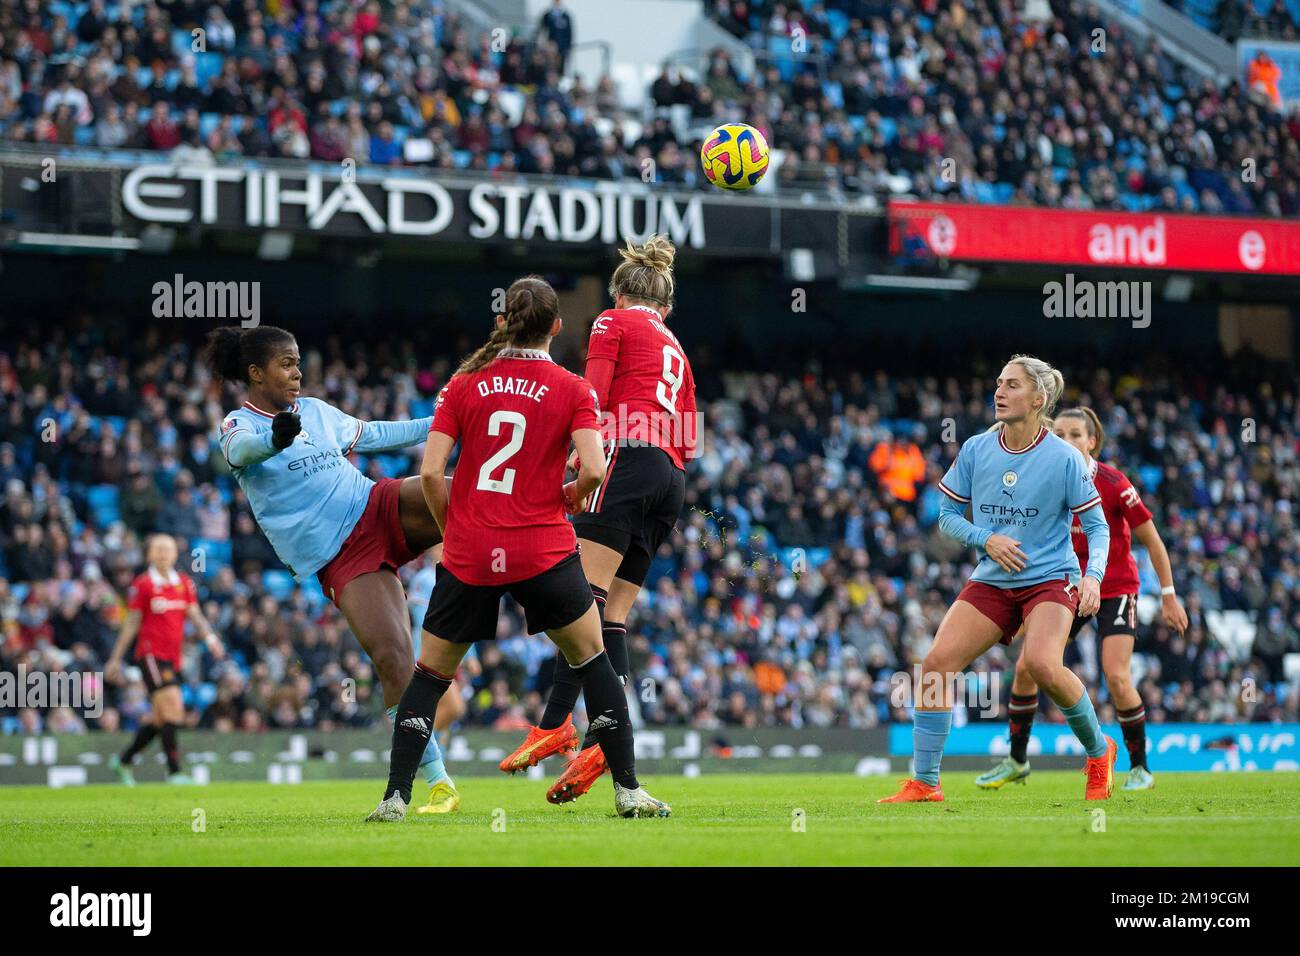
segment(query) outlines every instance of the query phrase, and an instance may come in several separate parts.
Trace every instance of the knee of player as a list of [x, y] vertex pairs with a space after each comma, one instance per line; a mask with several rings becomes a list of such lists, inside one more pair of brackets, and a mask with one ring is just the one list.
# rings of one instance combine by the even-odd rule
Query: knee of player
[[1041, 686], [1047, 686], [1052, 683], [1057, 669], [1061, 664], [1049, 655], [1042, 655], [1024, 654], [1022, 658], [1025, 672], [1035, 683]]
[[403, 682], [408, 680], [414, 668], [414, 655], [409, 642], [392, 642], [372, 655], [373, 662], [382, 679], [393, 679]]
[[1107, 685], [1113, 694], [1118, 691], [1131, 689], [1132, 685], [1131, 675], [1128, 666], [1126, 665], [1122, 667], [1116, 666], [1105, 668], [1104, 672]]
[[965, 665], [953, 659], [945, 653], [932, 648], [926, 655], [922, 662], [922, 670], [924, 674], [947, 675], [961, 670]]

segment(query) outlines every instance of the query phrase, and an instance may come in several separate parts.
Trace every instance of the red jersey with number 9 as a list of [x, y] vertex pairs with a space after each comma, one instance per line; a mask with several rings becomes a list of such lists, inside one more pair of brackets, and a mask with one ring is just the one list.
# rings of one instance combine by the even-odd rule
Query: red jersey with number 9
[[[604, 440], [643, 442], [663, 449], [680, 470], [686, 460], [695, 456], [698, 431], [693, 372], [680, 343], [662, 320], [661, 314], [648, 306], [606, 310], [594, 322], [588, 346], [586, 374], [596, 386], [605, 412], [601, 433]], [[614, 364], [606, 396], [604, 392], [604, 376], [599, 370], [602, 362]]]
[[575, 551], [576, 537], [565, 510], [562, 490], [571, 434], [578, 429], [599, 429], [599, 408], [594, 388], [585, 379], [557, 365], [544, 350], [506, 349], [487, 367], [473, 373], [454, 376], [439, 395], [431, 430], [441, 432], [461, 444], [451, 487], [442, 563], [458, 580], [471, 585], [502, 585], [524, 580], [546, 571]]

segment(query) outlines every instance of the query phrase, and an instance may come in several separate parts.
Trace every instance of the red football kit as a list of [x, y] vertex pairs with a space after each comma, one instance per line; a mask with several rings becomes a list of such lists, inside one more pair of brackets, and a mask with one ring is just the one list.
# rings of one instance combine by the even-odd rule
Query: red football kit
[[[1110, 465], [1092, 459], [1094, 485], [1101, 498], [1103, 510], [1109, 527], [1110, 540], [1107, 564], [1099, 595], [1103, 599], [1136, 594], [1139, 587], [1138, 569], [1131, 550], [1131, 530], [1152, 519], [1152, 514], [1141, 500], [1138, 492], [1123, 473]], [[1082, 570], [1086, 569], [1088, 553], [1087, 540], [1077, 516], [1072, 520], [1072, 542]]]
[[127, 604], [128, 609], [141, 611], [140, 627], [135, 641], [134, 658], [138, 661], [149, 655], [172, 664], [179, 670], [185, 617], [189, 608], [199, 602], [193, 581], [187, 576], [173, 570], [168, 578], [150, 567], [135, 578], [130, 587]]
[[500, 585], [525, 580], [547, 570], [576, 551], [576, 538], [564, 507], [562, 488], [571, 434], [577, 429], [600, 429], [597, 395], [589, 382], [555, 364], [545, 350], [505, 349], [491, 364], [475, 373], [454, 376], [440, 394], [431, 428], [461, 443], [450, 493], [442, 564], [462, 583], [477, 585]]
[[678, 340], [662, 321], [661, 314], [648, 306], [606, 310], [594, 322], [588, 346], [586, 376], [595, 387], [600, 405], [605, 411], [601, 436], [606, 442], [628, 440], [654, 445], [665, 451], [678, 469], [684, 469], [684, 461], [695, 456], [698, 434], [693, 371]]

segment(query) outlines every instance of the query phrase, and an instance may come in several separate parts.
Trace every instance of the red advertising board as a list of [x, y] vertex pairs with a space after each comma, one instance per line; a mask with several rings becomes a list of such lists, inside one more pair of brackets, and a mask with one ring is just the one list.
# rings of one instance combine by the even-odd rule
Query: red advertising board
[[918, 258], [937, 258], [959, 261], [1014, 262], [1110, 268], [1271, 275], [1300, 275], [1300, 223], [1293, 220], [1182, 215], [1159, 212], [1137, 213], [1043, 209], [1022, 207], [893, 201], [889, 202], [890, 254]]

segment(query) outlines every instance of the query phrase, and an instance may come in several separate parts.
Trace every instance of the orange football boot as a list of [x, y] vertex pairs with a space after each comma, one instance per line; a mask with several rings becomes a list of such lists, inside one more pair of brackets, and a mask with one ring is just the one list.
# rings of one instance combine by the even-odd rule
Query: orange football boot
[[600, 776], [609, 769], [602, 748], [597, 744], [582, 750], [568, 765], [547, 792], [547, 800], [555, 805], [575, 800], [587, 792]]
[[531, 728], [525, 741], [511, 754], [499, 763], [499, 769], [506, 773], [514, 773], [535, 765], [540, 761], [559, 752], [577, 750], [579, 745], [578, 734], [570, 714], [559, 727], [545, 730], [535, 726]]
[[1114, 766], [1117, 754], [1117, 743], [1106, 734], [1107, 750], [1102, 757], [1088, 758], [1085, 767], [1086, 781], [1085, 800], [1102, 800], [1111, 798], [1114, 782]]
[[934, 802], [944, 802], [944, 795], [940, 785], [931, 786], [915, 778], [908, 778], [902, 785], [899, 791], [894, 795], [876, 800], [879, 803]]

